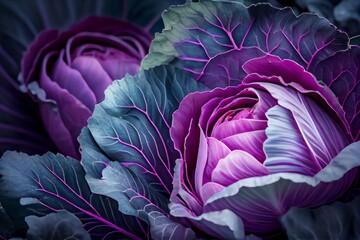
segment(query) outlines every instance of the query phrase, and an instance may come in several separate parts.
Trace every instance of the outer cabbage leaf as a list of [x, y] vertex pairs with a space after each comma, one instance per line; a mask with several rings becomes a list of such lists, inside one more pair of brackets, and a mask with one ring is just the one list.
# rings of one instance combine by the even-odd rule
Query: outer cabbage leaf
[[[184, 6], [172, 7], [163, 15], [165, 27], [162, 33], [157, 35], [151, 45], [149, 54], [143, 61], [142, 66], [146, 69], [159, 65], [168, 63], [193, 73], [198, 80], [208, 86], [208, 79], [204, 77], [208, 70], [207, 66], [214, 61], [222, 71], [223, 78], [234, 79], [241, 79], [241, 64], [246, 60], [254, 57], [261, 52], [279, 56], [283, 59], [292, 59], [308, 70], [322, 60], [341, 50], [347, 49], [349, 40], [346, 34], [337, 30], [330, 22], [313, 14], [303, 14], [297, 17], [290, 8], [278, 9], [266, 4], [252, 5], [248, 8], [239, 3], [231, 2], [221, 2], [203, 1], [194, 3], [188, 3]], [[246, 50], [256, 48], [258, 52], [245, 54]], [[228, 67], [229, 58], [235, 58], [230, 61], [237, 71]], [[234, 52], [241, 56], [242, 61], [238, 61]], [[239, 81], [228, 81], [235, 85]], [[231, 53], [231, 57], [223, 56]], [[211, 88], [217, 86], [210, 83]], [[219, 85], [224, 86], [220, 81]]]
[[120, 211], [140, 218], [150, 225], [150, 233], [153, 239], [191, 239], [195, 237], [194, 233], [180, 224], [172, 221], [169, 217], [167, 205], [172, 186], [173, 170], [178, 154], [175, 150], [169, 134], [172, 118], [172, 114], [178, 107], [180, 101], [190, 92], [205, 90], [207, 88], [196, 82], [187, 72], [168, 66], [162, 66], [146, 71], [140, 71], [133, 77], [128, 75], [123, 79], [115, 82], [105, 91], [105, 100], [95, 107], [94, 114], [88, 121], [88, 127], [84, 128], [79, 138], [82, 154], [82, 164], [87, 174], [87, 180], [92, 191], [112, 198], [118, 201]]
[[355, 141], [360, 140], [360, 47], [353, 46], [346, 51], [341, 51], [317, 64], [315, 68], [315, 74], [316, 78], [328, 86], [336, 95], [345, 112], [345, 115], [350, 127], [353, 138]]
[[[11, 219], [16, 225], [18, 231], [25, 228], [24, 221], [22, 227], [20, 224], [24, 217], [31, 215], [41, 216], [62, 210], [66, 210], [77, 216], [81, 221], [84, 227], [93, 239], [122, 239], [126, 238], [141, 239], [146, 237], [146, 224], [133, 217], [121, 214], [118, 210], [118, 203], [112, 199], [104, 196], [91, 193], [88, 185], [85, 179], [85, 173], [79, 162], [74, 159], [48, 153], [43, 156], [29, 156], [22, 153], [10, 152], [6, 152], [0, 162], [0, 173], [2, 177], [0, 180], [0, 195], [3, 206]], [[20, 201], [22, 207], [14, 205]]]
[[[164, 66], [147, 71], [140, 71], [133, 77], [129, 75], [120, 81], [116, 81], [105, 91], [105, 100], [96, 107], [92, 116], [88, 121], [88, 127], [95, 142], [111, 161], [117, 161], [129, 168], [151, 185], [152, 189], [169, 195], [172, 188], [173, 170], [178, 154], [169, 135], [173, 112], [177, 109], [180, 101], [190, 92], [206, 90], [203, 86], [192, 79], [187, 72], [168, 66]], [[93, 177], [99, 177], [102, 170], [96, 170], [98, 176], [94, 175], [91, 163], [83, 157], [83, 164], [87, 172]], [[86, 148], [80, 138], [81, 148]]]
[[360, 223], [360, 199], [358, 198], [348, 203], [336, 202], [330, 205], [326, 205], [313, 209], [291, 208], [281, 219], [281, 221], [286, 230], [289, 239], [307, 239], [311, 240], [324, 239], [328, 239], [332, 240], [339, 239], [360, 239], [360, 231], [358, 227]]
[[[127, 214], [136, 216], [140, 219], [148, 223], [150, 227], [150, 234], [152, 239], [195, 239], [195, 235], [193, 231], [184, 227], [180, 224], [172, 221], [169, 217], [167, 205], [169, 201], [168, 199], [158, 192], [152, 191], [150, 190], [148, 185], [135, 175], [131, 170], [117, 162], [109, 162], [107, 166], [102, 170], [102, 179], [97, 179], [89, 177], [87, 179], [92, 191], [95, 193], [111, 197], [119, 203], [119, 211]], [[106, 158], [104, 155], [102, 159]]]
[[25, 220], [29, 226], [29, 230], [27, 232], [27, 240], [46, 240], [50, 239], [55, 240], [74, 239], [85, 240], [91, 240], [89, 233], [84, 229], [82, 224], [80, 220], [74, 215], [66, 211], [60, 211], [56, 213], [51, 213], [43, 217], [31, 216], [26, 217]]

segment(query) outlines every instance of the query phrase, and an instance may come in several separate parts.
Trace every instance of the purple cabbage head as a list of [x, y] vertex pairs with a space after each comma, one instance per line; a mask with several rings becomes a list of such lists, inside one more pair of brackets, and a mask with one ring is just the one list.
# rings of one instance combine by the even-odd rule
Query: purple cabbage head
[[[351, 44], [347, 34], [337, 29], [325, 19], [308, 13], [297, 16], [290, 8], [279, 9], [266, 4], [258, 4], [247, 7], [235, 1], [200, 1], [169, 9], [164, 15], [165, 29], [152, 41], [150, 52], [141, 64], [145, 69], [166, 64], [172, 65], [189, 73], [200, 83], [211, 89], [207, 91], [191, 93], [182, 99], [178, 108], [173, 114], [170, 136], [179, 155], [174, 171], [173, 184], [169, 207], [171, 215], [186, 225], [195, 229], [202, 234], [221, 239], [245, 239], [245, 234], [252, 233], [259, 236], [282, 234], [281, 220], [290, 208], [313, 208], [339, 200], [356, 181], [360, 154], [360, 77], [359, 64], [360, 48]], [[315, 236], [310, 228], [308, 236]]]
[[268, 55], [248, 60], [242, 67], [247, 75], [239, 85], [222, 88], [216, 88], [210, 91], [192, 93], [185, 97], [180, 104], [179, 109], [174, 113], [172, 126], [170, 131], [172, 139], [181, 157], [175, 170], [174, 187], [171, 198], [170, 210], [172, 215], [188, 219], [193, 225], [210, 234], [221, 238], [223, 235], [210, 227], [208, 220], [213, 212], [231, 211], [233, 218], [230, 222], [234, 222], [240, 217], [246, 232], [261, 233], [274, 231], [280, 227], [278, 219], [292, 207], [315, 207], [335, 200], [349, 188], [356, 174], [356, 170], [338, 165], [351, 163], [356, 157], [348, 147], [355, 141], [351, 134], [344, 112], [336, 97], [328, 87], [319, 85], [315, 77], [294, 61], [282, 59], [276, 56]]
[[77, 139], [83, 126], [85, 126], [94, 109], [95, 105], [104, 99], [104, 90], [116, 79], [121, 79], [128, 73], [132, 75], [139, 69], [141, 61], [148, 50], [151, 38], [148, 32], [130, 23], [107, 17], [91, 17], [79, 23], [66, 31], [49, 30], [41, 33], [38, 37], [30, 46], [25, 54], [22, 64], [22, 80], [26, 89], [36, 96], [40, 103], [40, 114], [44, 125], [49, 135], [61, 153], [72, 157], [79, 158], [79, 153]]

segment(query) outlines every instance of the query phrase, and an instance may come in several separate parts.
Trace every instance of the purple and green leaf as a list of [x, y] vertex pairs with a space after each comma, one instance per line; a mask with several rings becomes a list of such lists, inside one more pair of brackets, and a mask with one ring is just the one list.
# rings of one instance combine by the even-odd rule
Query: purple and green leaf
[[[208, 65], [213, 64], [222, 69], [222, 77], [229, 79], [230, 85], [240, 81], [230, 81], [234, 79], [241, 79], [241, 68], [244, 61], [255, 57], [259, 54], [270, 54], [278, 56], [284, 59], [290, 59], [295, 61], [306, 69], [310, 69], [320, 61], [339, 51], [347, 49], [349, 40], [346, 34], [337, 30], [330, 22], [313, 14], [303, 14], [297, 17], [290, 8], [278, 9], [272, 7], [268, 4], [259, 4], [246, 7], [240, 3], [203, 1], [170, 8], [163, 16], [165, 27], [162, 33], [157, 35], [152, 43], [149, 54], [143, 62], [142, 66], [146, 69], [163, 64], [171, 64], [193, 73], [196, 79], [208, 86], [208, 78], [202, 79], [207, 75]], [[232, 57], [232, 67], [239, 70], [228, 69], [228, 60]], [[244, 49], [254, 48], [258, 50], [251, 52]], [[217, 86], [212, 80], [211, 87]], [[229, 58], [223, 56], [230, 53]], [[223, 86], [221, 80], [218, 85]], [[235, 53], [240, 54], [238, 58]], [[234, 77], [230, 73], [235, 73]]]

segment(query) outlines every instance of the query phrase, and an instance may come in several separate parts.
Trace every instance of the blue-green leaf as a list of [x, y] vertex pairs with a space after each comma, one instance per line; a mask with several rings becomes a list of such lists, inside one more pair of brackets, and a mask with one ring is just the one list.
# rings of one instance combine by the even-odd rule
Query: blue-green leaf
[[[136, 239], [147, 238], [148, 232], [147, 225], [136, 218], [122, 214], [118, 210], [118, 203], [114, 200], [108, 197], [91, 193], [90, 189], [85, 179], [85, 173], [82, 167], [78, 161], [70, 158], [66, 158], [61, 155], [55, 155], [49, 152], [43, 156], [29, 156], [22, 153], [10, 152], [6, 152], [0, 162], [0, 174], [3, 176], [0, 180], [0, 200], [9, 217], [18, 224], [25, 216], [34, 215], [41, 216], [62, 210], [66, 210], [77, 216], [81, 221], [84, 227], [88, 232], [92, 239], [118, 239], [131, 238]], [[16, 205], [19, 201], [22, 206]]]
[[94, 193], [105, 195], [115, 199], [119, 204], [119, 210], [124, 213], [136, 216], [149, 224], [150, 228], [150, 232], [152, 239], [195, 239], [195, 233], [190, 229], [185, 227], [178, 223], [172, 221], [169, 217], [167, 205], [169, 200], [159, 193], [150, 191], [149, 186], [135, 175], [129, 169], [117, 162], [110, 162], [108, 166], [102, 171], [102, 179], [100, 180], [92, 178], [88, 178], [89, 185]]
[[[117, 161], [129, 168], [155, 190], [169, 195], [172, 188], [173, 169], [178, 155], [169, 134], [173, 113], [178, 107], [180, 101], [189, 93], [195, 91], [202, 91], [206, 88], [198, 83], [186, 72], [169, 66], [163, 66], [146, 71], [140, 71], [133, 77], [128, 75], [123, 79], [115, 82], [105, 91], [105, 100], [96, 107], [92, 116], [88, 121], [88, 128], [94, 141], [106, 155], [109, 160], [97, 160], [93, 158], [82, 158], [82, 163], [88, 173], [93, 177], [99, 177], [102, 170], [106, 166], [100, 162]], [[81, 148], [86, 151], [87, 145], [80, 136]], [[101, 169], [94, 170], [94, 164]]]
[[169, 134], [172, 118], [172, 114], [178, 107], [180, 101], [190, 92], [206, 90], [186, 72], [169, 66], [162, 66], [146, 71], [140, 71], [133, 77], [128, 75], [124, 79], [116, 81], [105, 91], [105, 100], [96, 107], [93, 115], [88, 121], [88, 127], [84, 128], [79, 138], [82, 154], [82, 164], [87, 174], [86, 177], [92, 192], [114, 198], [119, 204], [119, 211], [135, 216], [149, 224], [152, 238], [157, 239], [191, 239], [195, 237], [194, 233], [180, 224], [172, 221], [169, 217], [168, 204], [170, 193], [172, 189], [173, 171], [175, 160], [178, 156]]
[[150, 192], [150, 187], [129, 169], [117, 162], [110, 161], [105, 154], [99, 147], [94, 140], [88, 128], [84, 128], [79, 139], [82, 144], [82, 163], [87, 170], [87, 179], [92, 190], [97, 193], [108, 196], [119, 202], [119, 211], [125, 212], [137, 216], [147, 222], [150, 226], [150, 234], [153, 239], [193, 239], [194, 235], [193, 231], [184, 227], [180, 224], [172, 221], [168, 216], [168, 209], [164, 206], [168, 203], [168, 199], [156, 192]]

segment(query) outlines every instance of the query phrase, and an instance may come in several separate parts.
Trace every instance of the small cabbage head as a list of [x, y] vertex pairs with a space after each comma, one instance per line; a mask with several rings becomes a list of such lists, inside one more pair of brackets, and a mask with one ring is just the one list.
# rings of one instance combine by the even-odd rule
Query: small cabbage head
[[24, 83], [24, 89], [36, 96], [40, 103], [40, 114], [44, 125], [49, 135], [61, 153], [72, 157], [79, 158], [79, 146], [77, 139], [83, 126], [85, 126], [94, 109], [95, 105], [104, 99], [104, 90], [116, 79], [121, 79], [128, 73], [132, 75], [139, 69], [141, 61], [148, 51], [151, 38], [148, 32], [130, 23], [107, 17], [90, 17], [63, 32], [55, 30], [49, 30], [41, 33], [29, 47], [23, 59], [22, 66], [22, 79]]

